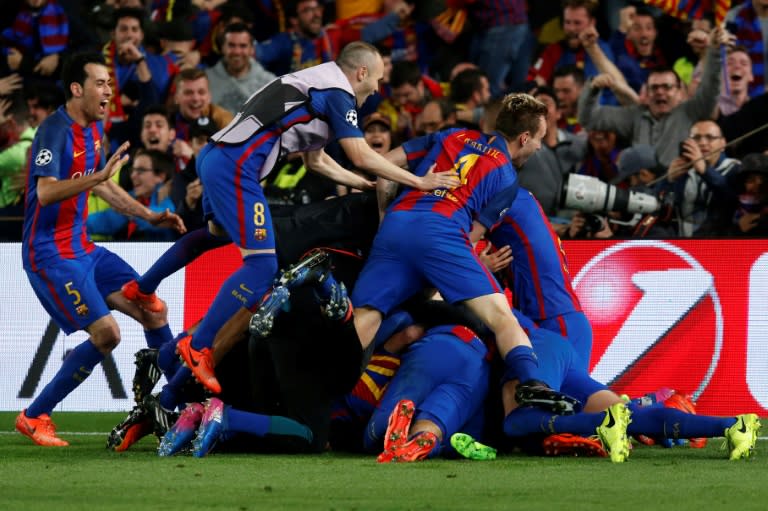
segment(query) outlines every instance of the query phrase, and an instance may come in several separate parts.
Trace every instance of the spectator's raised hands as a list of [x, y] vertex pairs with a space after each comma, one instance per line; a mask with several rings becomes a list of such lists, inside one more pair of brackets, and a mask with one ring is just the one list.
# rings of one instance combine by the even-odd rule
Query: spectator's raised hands
[[716, 48], [721, 45], [725, 45], [729, 47], [735, 45], [736, 37], [725, 29], [721, 27], [717, 27], [710, 32], [710, 46]]
[[601, 89], [605, 88], [612, 89], [616, 84], [614, 77], [609, 74], [605, 73], [601, 73], [593, 78], [591, 82], [591, 87], [594, 89]]
[[58, 66], [60, 61], [59, 53], [54, 53], [44, 57], [37, 63], [33, 69], [34, 72], [44, 76], [50, 76], [54, 73]]
[[0, 96], [4, 96], [9, 95], [23, 86], [23, 81], [20, 75], [16, 73], [0, 78]]
[[579, 33], [578, 37], [580, 42], [583, 47], [587, 50], [595, 46], [598, 41], [599, 35], [594, 25], [590, 25]]

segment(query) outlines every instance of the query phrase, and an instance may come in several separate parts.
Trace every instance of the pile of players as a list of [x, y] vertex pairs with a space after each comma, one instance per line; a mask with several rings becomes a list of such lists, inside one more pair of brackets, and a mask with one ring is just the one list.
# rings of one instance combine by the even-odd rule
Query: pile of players
[[[127, 313], [144, 325], [149, 349], [137, 353], [136, 408], [111, 434], [107, 446], [122, 451], [153, 430], [161, 437], [159, 455], [167, 456], [186, 449], [201, 457], [215, 448], [316, 452], [330, 446], [379, 452], [379, 462], [413, 461], [454, 451], [473, 459], [493, 459], [496, 450], [478, 441], [496, 442], [493, 425], [502, 424], [504, 438], [527, 441], [545, 433], [544, 450], [552, 453], [578, 450], [603, 455], [618, 463], [629, 457], [631, 434], [657, 439], [725, 436], [731, 460], [750, 456], [761, 424], [754, 413], [731, 418], [702, 417], [675, 408], [629, 404], [587, 374], [592, 332], [572, 289], [559, 242], [531, 194], [518, 186], [516, 170], [539, 148], [546, 129], [546, 106], [525, 93], [505, 96], [492, 133], [456, 128], [411, 140], [382, 157], [367, 146], [358, 127], [355, 108], [376, 90], [384, 68], [376, 48], [360, 42], [347, 45], [337, 60], [278, 78], [251, 96], [228, 126], [216, 133], [197, 159], [208, 226], [182, 236], [141, 278], [118, 256], [90, 242], [84, 232], [85, 200], [92, 189], [123, 213], [186, 230], [177, 215], [153, 213], [114, 186], [110, 178], [125, 160], [123, 146], [108, 161], [104, 155], [102, 122], [111, 91], [107, 69], [98, 55], [76, 55], [62, 72], [68, 102], [42, 125], [33, 144], [25, 223], [24, 265], [38, 298], [66, 333], [84, 329], [92, 336], [73, 350], [53, 380], [17, 419], [16, 429], [40, 445], [67, 445], [57, 434], [49, 413], [120, 341], [111, 308]], [[239, 247], [244, 263], [224, 283], [204, 318], [174, 339], [166, 320], [166, 305], [154, 294], [161, 280], [210, 250], [231, 243]], [[285, 154], [301, 153], [308, 168], [348, 187], [376, 191], [271, 214], [259, 183]], [[322, 149], [334, 137], [354, 167], [377, 177], [376, 183], [342, 167]], [[500, 250], [476, 252], [474, 246], [485, 238]], [[150, 394], [162, 372], [168, 382], [158, 394]], [[512, 303], [496, 277], [496, 270], [505, 274]], [[299, 262], [282, 273], [277, 267], [293, 261]], [[301, 256], [308, 248], [327, 247]]]

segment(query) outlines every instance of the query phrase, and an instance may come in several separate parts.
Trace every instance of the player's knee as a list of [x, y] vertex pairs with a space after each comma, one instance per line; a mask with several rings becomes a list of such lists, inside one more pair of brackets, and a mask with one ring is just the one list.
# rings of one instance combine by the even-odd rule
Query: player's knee
[[121, 338], [119, 328], [116, 322], [112, 322], [112, 323], [99, 326], [91, 331], [91, 340], [99, 351], [106, 354], [114, 350], [120, 342]]

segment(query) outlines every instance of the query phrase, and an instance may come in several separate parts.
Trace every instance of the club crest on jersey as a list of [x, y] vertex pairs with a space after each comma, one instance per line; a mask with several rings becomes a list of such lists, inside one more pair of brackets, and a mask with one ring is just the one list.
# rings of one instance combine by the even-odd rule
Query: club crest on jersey
[[256, 228], [254, 231], [254, 238], [258, 241], [262, 241], [266, 239], [267, 237], [267, 229], [263, 228]]
[[356, 127], [358, 126], [358, 121], [357, 114], [356, 110], [352, 109], [351, 109], [346, 113], [345, 117], [346, 121], [350, 124]]
[[84, 304], [80, 305], [75, 308], [76, 312], [79, 316], [87, 316], [89, 312], [89, 308]]
[[38, 166], [44, 166], [48, 164], [53, 160], [53, 156], [51, 151], [47, 149], [43, 148], [38, 153], [35, 159], [35, 164]]

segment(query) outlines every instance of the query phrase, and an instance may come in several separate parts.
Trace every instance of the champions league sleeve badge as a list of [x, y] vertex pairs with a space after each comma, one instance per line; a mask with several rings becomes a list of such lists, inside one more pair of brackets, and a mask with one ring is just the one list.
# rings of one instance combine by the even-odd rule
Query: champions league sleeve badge
[[358, 118], [356, 110], [352, 109], [351, 109], [346, 113], [345, 117], [346, 121], [350, 124], [356, 127], [358, 127]]

